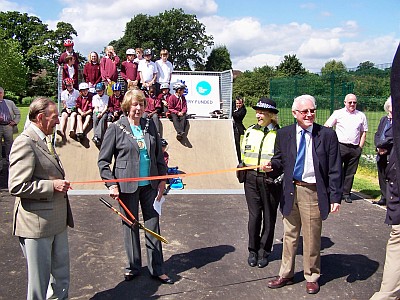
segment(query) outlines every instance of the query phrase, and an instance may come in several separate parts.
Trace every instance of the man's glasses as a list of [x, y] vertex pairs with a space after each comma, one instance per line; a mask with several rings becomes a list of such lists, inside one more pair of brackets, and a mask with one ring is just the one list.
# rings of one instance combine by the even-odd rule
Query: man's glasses
[[347, 101], [347, 103], [352, 104], [357, 104], [357, 101]]
[[313, 115], [314, 113], [315, 115], [316, 109], [307, 109], [305, 110], [295, 110], [298, 112], [303, 116], [305, 116], [309, 114]]

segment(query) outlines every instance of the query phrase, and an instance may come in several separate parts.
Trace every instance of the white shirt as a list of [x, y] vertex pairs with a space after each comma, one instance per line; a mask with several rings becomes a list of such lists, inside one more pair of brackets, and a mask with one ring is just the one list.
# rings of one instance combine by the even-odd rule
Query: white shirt
[[74, 77], [75, 71], [73, 64], [72, 66], [70, 66], [68, 64], [68, 69], [69, 77], [72, 78]]
[[71, 94], [67, 89], [61, 92], [61, 99], [64, 104], [65, 102], [66, 107], [68, 108], [72, 108], [76, 106], [76, 99], [80, 96], [79, 91], [78, 91], [74, 89], [71, 92]]
[[101, 112], [105, 110], [108, 105], [109, 100], [109, 96], [104, 93], [101, 97], [97, 94], [93, 96], [92, 101], [92, 105], [94, 109], [94, 112]]
[[167, 60], [165, 63], [162, 59], [160, 59], [156, 61], [157, 71], [158, 69], [157, 78], [157, 82], [160, 83], [170, 83], [171, 75], [173, 71], [173, 66], [171, 62]]
[[351, 113], [345, 107], [339, 110], [335, 110], [325, 123], [325, 126], [331, 127], [335, 126], [335, 130], [340, 143], [348, 144], [359, 145], [361, 136], [362, 133], [368, 131], [368, 127], [367, 120], [365, 114], [357, 110]]
[[[305, 137], [306, 143], [305, 160], [304, 164], [304, 168], [302, 176], [302, 181], [309, 183], [316, 183], [315, 173], [314, 168], [312, 152], [312, 135], [313, 125], [306, 129]], [[296, 125], [296, 140], [297, 150], [298, 150], [302, 132], [303, 129], [297, 124]]]
[[149, 82], [153, 79], [154, 73], [157, 73], [157, 68], [154, 62], [150, 61], [148, 62], [145, 60], [141, 60], [139, 63], [138, 67], [138, 71], [142, 74], [144, 82]]

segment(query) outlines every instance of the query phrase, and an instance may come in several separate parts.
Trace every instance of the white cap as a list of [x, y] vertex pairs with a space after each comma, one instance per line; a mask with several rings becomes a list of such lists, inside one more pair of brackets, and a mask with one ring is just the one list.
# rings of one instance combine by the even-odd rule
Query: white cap
[[127, 49], [126, 52], [127, 55], [135, 55], [136, 53], [134, 49], [130, 48], [131, 49]]
[[83, 82], [79, 84], [79, 90], [89, 89], [89, 87], [88, 83], [84, 82]]

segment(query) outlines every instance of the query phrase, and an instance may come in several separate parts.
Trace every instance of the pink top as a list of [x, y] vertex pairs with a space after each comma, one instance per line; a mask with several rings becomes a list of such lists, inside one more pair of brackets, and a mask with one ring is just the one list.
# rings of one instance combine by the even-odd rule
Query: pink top
[[333, 113], [325, 123], [325, 126], [331, 127], [336, 126], [336, 132], [338, 139], [340, 143], [348, 144], [359, 145], [362, 133], [368, 131], [368, 127], [367, 120], [365, 114], [357, 110], [351, 113], [345, 107], [334, 111]]

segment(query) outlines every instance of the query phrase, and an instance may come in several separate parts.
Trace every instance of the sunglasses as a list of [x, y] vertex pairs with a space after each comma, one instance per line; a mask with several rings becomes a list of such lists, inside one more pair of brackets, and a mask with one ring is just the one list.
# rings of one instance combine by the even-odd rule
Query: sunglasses
[[298, 112], [303, 116], [309, 115], [308, 114], [308, 113], [312, 115], [315, 114], [316, 110], [317, 109], [307, 109], [305, 110], [295, 110]]
[[347, 103], [352, 104], [357, 104], [357, 101], [347, 101]]

